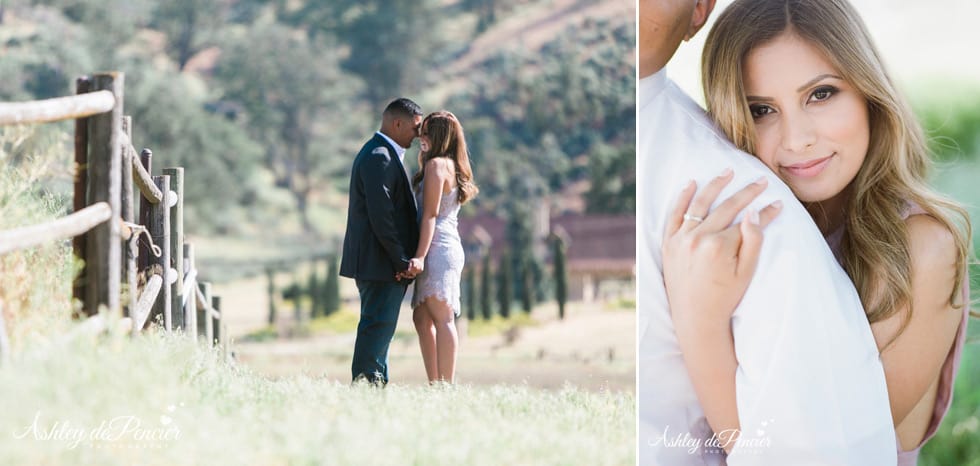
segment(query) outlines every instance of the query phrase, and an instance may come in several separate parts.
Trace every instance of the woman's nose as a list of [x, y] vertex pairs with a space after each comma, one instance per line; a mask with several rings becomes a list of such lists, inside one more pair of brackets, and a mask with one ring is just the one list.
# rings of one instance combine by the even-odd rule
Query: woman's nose
[[812, 119], [804, 113], [800, 112], [801, 113], [791, 114], [784, 113], [784, 118], [782, 130], [782, 146], [784, 150], [797, 153], [805, 153], [814, 145], [817, 139], [817, 134]]

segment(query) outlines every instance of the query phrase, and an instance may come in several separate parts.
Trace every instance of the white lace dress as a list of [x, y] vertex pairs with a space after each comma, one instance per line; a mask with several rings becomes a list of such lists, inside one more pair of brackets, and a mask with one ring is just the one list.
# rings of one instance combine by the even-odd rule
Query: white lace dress
[[[461, 276], [464, 264], [464, 251], [458, 231], [458, 222], [457, 217], [460, 207], [457, 197], [457, 187], [442, 195], [433, 238], [425, 262], [423, 272], [416, 277], [412, 303], [413, 310], [428, 298], [433, 296], [449, 305], [457, 318], [461, 314], [460, 297]], [[419, 209], [423, 205], [420, 192], [417, 194]]]

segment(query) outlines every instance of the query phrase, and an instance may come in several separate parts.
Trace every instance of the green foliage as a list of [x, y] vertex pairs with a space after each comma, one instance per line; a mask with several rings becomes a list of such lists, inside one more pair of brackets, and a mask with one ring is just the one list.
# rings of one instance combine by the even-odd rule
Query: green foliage
[[963, 158], [974, 159], [980, 158], [980, 108], [976, 104], [980, 96], [980, 88], [974, 84], [964, 85], [934, 83], [935, 87], [944, 91], [941, 95], [934, 95], [937, 91], [933, 90], [921, 96], [915, 106], [917, 115], [922, 124], [931, 148], [941, 161], [952, 161]]
[[504, 319], [509, 318], [513, 300], [513, 288], [514, 280], [513, 267], [510, 252], [505, 252], [501, 257], [498, 265], [497, 286], [497, 300], [499, 308], [499, 313]]
[[303, 287], [296, 281], [290, 284], [290, 285], [283, 289], [281, 295], [282, 299], [287, 300], [294, 301], [298, 306], [298, 302], [303, 295]]
[[477, 311], [477, 288], [475, 267], [471, 266], [466, 268], [464, 276], [464, 285], [466, 314], [466, 318], [471, 321], [475, 320]]
[[154, 153], [153, 166], [156, 173], [161, 167], [180, 166], [185, 167], [186, 227], [191, 233], [241, 233], [246, 230], [245, 225], [261, 219], [249, 217], [256, 214], [251, 209], [256, 207], [257, 191], [262, 189], [259, 173], [260, 148], [246, 131], [221, 115], [208, 112], [205, 107], [204, 97], [198, 90], [201, 84], [188, 75], [149, 70], [137, 67], [138, 71], [126, 76], [126, 109], [133, 117], [133, 139], [137, 149], [148, 146]]
[[535, 203], [527, 200], [536, 198], [535, 194], [540, 195], [540, 193], [527, 192], [530, 188], [523, 184], [521, 178], [512, 178], [512, 190], [516, 195], [507, 202], [507, 244], [511, 250], [509, 268], [514, 272], [509, 285], [521, 302], [522, 309], [529, 313], [534, 303], [535, 291], [540, 280], [534, 273], [535, 262], [534, 235], [532, 223]]
[[151, 26], [165, 34], [168, 40], [166, 47], [168, 55], [177, 63], [179, 69], [183, 69], [192, 56], [210, 45], [214, 45], [216, 36], [222, 26], [228, 18], [229, 8], [227, 3], [223, 5], [212, 0], [170, 0], [158, 2], [153, 13]]
[[559, 319], [564, 319], [565, 313], [565, 308], [568, 296], [568, 275], [566, 267], [566, 247], [563, 240], [559, 237], [555, 237], [552, 242], [553, 248], [553, 262], [555, 281], [555, 297], [557, 301], [559, 310]]
[[284, 188], [294, 196], [305, 230], [311, 232], [316, 230], [308, 215], [309, 198], [318, 182], [349, 165], [349, 155], [354, 153], [359, 140], [347, 141], [334, 135], [348, 133], [349, 125], [358, 120], [350, 117], [358, 103], [351, 96], [361, 85], [339, 69], [337, 47], [326, 39], [312, 39], [297, 35], [287, 27], [276, 24], [258, 23], [226, 38], [222, 56], [215, 70], [215, 77], [224, 90], [223, 100], [240, 105], [244, 108], [245, 125], [264, 147], [264, 165], [273, 175], [276, 186]]
[[493, 275], [491, 267], [491, 256], [488, 250], [483, 254], [481, 273], [480, 296], [480, 307], [482, 316], [484, 320], [488, 320], [492, 318], [493, 314], [492, 301], [493, 291], [492, 293], [493, 279]]
[[[80, 74], [87, 74], [99, 70], [107, 70], [116, 68], [128, 58], [128, 51], [119, 46], [128, 43], [136, 34], [139, 29], [147, 25], [152, 14], [153, 5], [156, 0], [33, 0], [32, 5], [45, 5], [55, 7], [66, 17], [75, 23], [82, 26], [86, 33], [77, 44], [88, 50], [94, 61], [94, 68], [75, 71]], [[58, 33], [55, 28], [51, 33]]]
[[334, 254], [327, 257], [327, 269], [325, 282], [323, 291], [324, 295], [323, 302], [323, 315], [328, 316], [339, 310], [341, 305], [339, 277], [339, 269], [337, 263], [337, 258]]
[[[560, 191], [570, 183], [590, 178], [591, 158], [605, 146], [618, 148], [625, 153], [633, 154], [635, 145], [635, 72], [627, 60], [634, 52], [634, 29], [632, 21], [613, 22], [603, 20], [586, 22], [582, 27], [569, 29], [543, 47], [540, 53], [525, 55], [515, 52], [503, 52], [487, 62], [471, 78], [473, 82], [466, 91], [450, 98], [447, 104], [458, 115], [466, 128], [471, 147], [475, 174], [483, 192], [477, 203], [499, 203], [502, 197], [521, 196], [522, 190], [515, 192], [512, 184], [516, 177], [531, 190], [545, 194]], [[602, 179], [587, 196], [604, 197], [614, 193], [631, 206], [636, 192], [624, 163], [611, 163], [606, 156], [600, 165], [613, 180]], [[594, 202], [596, 210], [604, 208], [604, 202]]]
[[0, 76], [4, 77], [0, 82], [0, 100], [15, 101], [56, 97], [74, 93], [76, 76], [90, 72], [95, 66], [94, 57], [86, 45], [89, 35], [88, 31], [57, 12], [49, 12], [43, 17], [47, 27], [39, 28], [31, 34], [17, 34], [15, 29], [6, 34], [0, 27], [0, 46], [3, 50], [3, 56], [0, 60]]
[[337, 0], [332, 3], [308, 1], [300, 8], [284, 15], [288, 22], [306, 27], [317, 36], [328, 35], [338, 38], [350, 48], [350, 52], [343, 61], [344, 68], [361, 77], [367, 84], [364, 91], [371, 108], [380, 109], [391, 99], [404, 95], [407, 89], [417, 89], [426, 84], [420, 80], [426, 70], [438, 63], [447, 44], [442, 31], [443, 22], [448, 21], [443, 4], [438, 0]]
[[[632, 198], [630, 180], [622, 178], [622, 164], [603, 147], [631, 150], [633, 144], [634, 68], [630, 63], [635, 45], [632, 19], [590, 20], [561, 32], [540, 50], [492, 53], [468, 69], [448, 72], [477, 43], [473, 27], [489, 27], [526, 10], [547, 9], [546, 1], [468, 0], [463, 2], [352, 0], [331, 1], [239, 0], [228, 2], [197, 0], [31, 0], [8, 7], [18, 20], [33, 23], [30, 27], [1, 28], [0, 100], [24, 100], [72, 94], [76, 77], [100, 70], [120, 70], [126, 74], [125, 112], [134, 116], [134, 143], [154, 150], [156, 168], [179, 165], [187, 169], [186, 228], [190, 234], [253, 235], [337, 233], [352, 156], [377, 123], [382, 104], [395, 95], [439, 96], [425, 105], [452, 109], [464, 124], [481, 193], [472, 212], [482, 209], [502, 211], [519, 177], [520, 193], [581, 195], [571, 184], [593, 182], [587, 205], [593, 211], [628, 208], [609, 199]], [[201, 59], [189, 70], [185, 65], [195, 53]], [[590, 177], [593, 166], [604, 173]], [[456, 87], [457, 75], [466, 83]]]
[[274, 275], [274, 271], [268, 267], [265, 271], [267, 279], [267, 289], [269, 309], [268, 316], [268, 323], [270, 326], [276, 324], [277, 313], [276, 302], [277, 298], [277, 294]]
[[313, 261], [311, 264], [311, 268], [308, 280], [307, 293], [311, 301], [311, 319], [316, 317], [321, 313], [322, 309], [321, 301], [322, 293], [317, 276], [317, 262]]
[[591, 154], [589, 175], [591, 183], [591, 189], [587, 198], [587, 211], [591, 213], [635, 213], [636, 209], [636, 156], [634, 147], [612, 147], [599, 143]]
[[492, 24], [496, 21], [496, 6], [497, 0], [463, 0], [464, 7], [475, 11], [478, 15], [477, 32], [483, 32]]
[[533, 259], [527, 256], [522, 262], [521, 275], [521, 282], [522, 286], [521, 297], [522, 308], [525, 313], [530, 313], [534, 306], [535, 288], [534, 284]]

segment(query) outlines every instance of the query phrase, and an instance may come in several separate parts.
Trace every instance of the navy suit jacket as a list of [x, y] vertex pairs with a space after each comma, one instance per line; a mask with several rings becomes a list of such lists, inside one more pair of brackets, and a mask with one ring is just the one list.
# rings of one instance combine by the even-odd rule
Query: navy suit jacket
[[339, 275], [359, 280], [382, 281], [394, 282], [396, 273], [408, 269], [409, 259], [415, 255], [419, 239], [419, 228], [416, 202], [407, 173], [394, 148], [382, 136], [375, 134], [362, 148], [353, 162], [349, 194], [348, 216]]

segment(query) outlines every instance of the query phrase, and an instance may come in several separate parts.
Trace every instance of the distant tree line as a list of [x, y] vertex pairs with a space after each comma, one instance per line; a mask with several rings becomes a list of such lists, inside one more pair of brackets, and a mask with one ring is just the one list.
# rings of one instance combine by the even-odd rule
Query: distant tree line
[[[0, 100], [13, 101], [73, 94], [75, 77], [97, 70], [116, 69], [126, 72], [125, 107], [136, 123], [135, 144], [154, 149], [156, 167], [182, 165], [208, 181], [187, 184], [187, 223], [192, 233], [246, 234], [291, 228], [318, 234], [339, 234], [337, 225], [319, 220], [341, 208], [352, 155], [375, 126], [379, 107], [388, 99], [440, 85], [438, 71], [460, 56], [480, 33], [528, 4], [514, 0], [466, 0], [448, 5], [439, 0], [299, 0], [32, 0], [7, 6], [6, 14], [44, 26], [5, 38], [0, 66]], [[447, 96], [443, 106], [459, 115], [467, 130], [478, 184], [484, 189], [475, 206], [507, 215], [507, 199], [525, 193], [536, 198], [560, 192], [572, 183], [587, 180], [593, 185], [586, 198], [590, 212], [630, 211], [634, 202], [633, 157], [634, 72], [632, 62], [635, 34], [631, 17], [614, 20], [593, 20], [564, 32], [535, 53], [498, 52], [469, 73], [465, 90]], [[472, 30], [459, 30], [457, 24], [472, 24]]]

